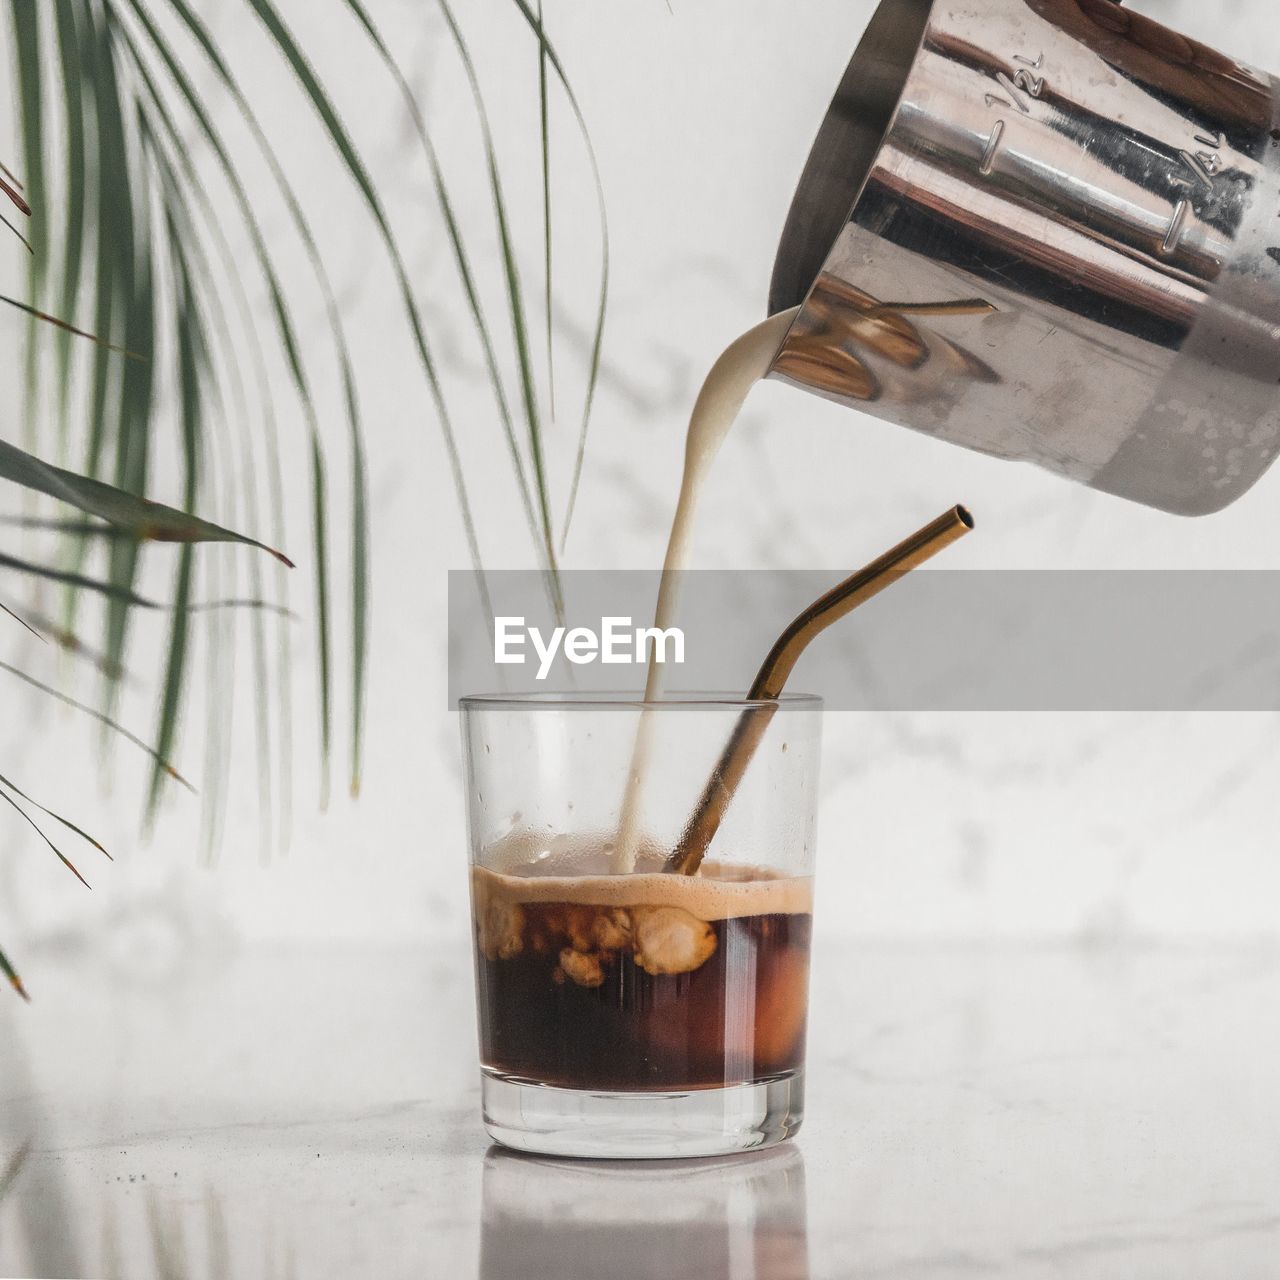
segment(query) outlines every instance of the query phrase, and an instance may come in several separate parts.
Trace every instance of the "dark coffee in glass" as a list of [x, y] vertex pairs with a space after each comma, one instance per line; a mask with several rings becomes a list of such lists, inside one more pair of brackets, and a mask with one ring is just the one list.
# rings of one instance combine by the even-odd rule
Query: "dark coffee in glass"
[[695, 878], [661, 874], [661, 859], [650, 854], [629, 877], [585, 873], [581, 855], [564, 867], [551, 860], [496, 872], [480, 866], [473, 871], [478, 1005], [482, 1064], [513, 1081], [600, 1091], [684, 1091], [753, 1083], [790, 1076], [803, 1066], [811, 918], [811, 881], [761, 870], [710, 863]]

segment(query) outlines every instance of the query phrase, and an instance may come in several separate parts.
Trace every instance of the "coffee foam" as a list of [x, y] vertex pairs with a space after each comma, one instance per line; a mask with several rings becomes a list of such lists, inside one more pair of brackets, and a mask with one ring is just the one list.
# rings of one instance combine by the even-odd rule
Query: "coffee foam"
[[476, 904], [504, 901], [515, 904], [556, 903], [613, 908], [678, 907], [703, 921], [715, 921], [767, 914], [805, 914], [813, 912], [813, 880], [807, 876], [788, 876], [769, 868], [731, 864], [707, 860], [693, 877], [660, 871], [665, 852], [652, 842], [645, 842], [636, 860], [637, 871], [630, 874], [608, 874], [613, 842], [603, 838], [553, 836], [544, 838], [522, 831], [486, 848], [481, 865], [472, 868], [473, 893]]

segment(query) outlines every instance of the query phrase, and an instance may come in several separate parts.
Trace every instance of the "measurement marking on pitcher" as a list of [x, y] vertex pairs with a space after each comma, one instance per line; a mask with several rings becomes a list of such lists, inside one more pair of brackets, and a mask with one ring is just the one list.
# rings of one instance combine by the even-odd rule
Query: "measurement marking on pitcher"
[[989, 175], [992, 171], [995, 159], [1006, 129], [1006, 124], [1004, 120], [998, 120], [993, 128], [980, 164], [980, 172], [985, 175]]
[[[1030, 108], [1019, 89], [1004, 72], [999, 72], [995, 77], [997, 81], [1007, 92], [1011, 101], [1005, 105], [1011, 105], [1024, 114], [1029, 114]], [[994, 99], [996, 95], [988, 95], [988, 101]]]
[[1160, 250], [1165, 254], [1170, 254], [1176, 248], [1191, 210], [1191, 201], [1184, 197], [1176, 206], [1167, 232]]
[[1184, 171], [1175, 176], [1175, 183], [1185, 191], [1175, 202], [1160, 250], [1163, 255], [1171, 255], [1178, 246], [1193, 208], [1191, 194], [1202, 187], [1211, 197], [1216, 191], [1215, 180], [1222, 172], [1224, 165], [1221, 153], [1226, 144], [1225, 135], [1220, 131], [1211, 135], [1195, 134], [1192, 140], [1204, 150], [1194, 150], [1190, 147], [1178, 149], [1178, 161]]
[[989, 92], [986, 96], [987, 103], [1000, 102], [1015, 108], [1024, 114], [1029, 114], [1031, 101], [1041, 97], [1045, 83], [1045, 77], [1034, 73], [1042, 68], [1044, 59], [1042, 53], [1033, 61], [1015, 54], [1014, 61], [1022, 64], [1022, 68], [1015, 71], [1012, 76], [1002, 70], [996, 73], [994, 78], [1007, 94], [1007, 100]]
[[1196, 134], [1195, 141], [1214, 150], [1192, 152], [1184, 149], [1179, 152], [1179, 158], [1192, 174], [1193, 178], [1199, 180], [1212, 192], [1214, 188], [1214, 178], [1221, 172], [1222, 164], [1220, 150], [1225, 144], [1225, 137], [1221, 133], [1208, 138]]
[[[984, 101], [988, 107], [998, 106], [1017, 111], [1023, 115], [1030, 115], [1032, 101], [1041, 98], [1045, 84], [1045, 76], [1036, 74], [1043, 66], [1045, 57], [1042, 53], [1034, 60], [1015, 54], [1014, 61], [1023, 65], [1011, 75], [1003, 70], [996, 72], [994, 78], [1004, 93], [986, 92]], [[996, 158], [1008, 127], [1006, 118], [996, 120], [987, 139], [979, 168], [982, 175], [989, 175], [993, 170]]]

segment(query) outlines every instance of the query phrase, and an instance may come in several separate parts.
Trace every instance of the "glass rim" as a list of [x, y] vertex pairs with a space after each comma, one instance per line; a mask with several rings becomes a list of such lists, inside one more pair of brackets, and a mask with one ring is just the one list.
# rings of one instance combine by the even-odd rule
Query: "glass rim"
[[549, 710], [600, 710], [609, 709], [678, 710], [724, 708], [743, 710], [776, 706], [780, 710], [821, 709], [824, 701], [818, 694], [784, 692], [774, 699], [767, 698], [751, 699], [733, 692], [699, 691], [668, 693], [657, 699], [646, 699], [643, 693], [620, 691], [537, 691], [522, 693], [486, 693], [458, 696], [457, 709], [468, 711], [493, 710], [525, 710], [541, 708]]

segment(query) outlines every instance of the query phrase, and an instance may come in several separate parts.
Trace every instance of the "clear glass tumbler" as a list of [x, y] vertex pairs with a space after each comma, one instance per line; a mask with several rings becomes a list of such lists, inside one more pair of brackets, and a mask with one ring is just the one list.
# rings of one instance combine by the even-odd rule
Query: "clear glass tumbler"
[[[658, 1158], [717, 1155], [767, 1146], [793, 1135], [802, 1119], [821, 701], [803, 694], [764, 704], [713, 695], [681, 696], [651, 704], [626, 696], [531, 695], [462, 698], [484, 1124], [494, 1140], [517, 1149], [554, 1155]], [[696, 875], [663, 870], [704, 793], [715, 792], [716, 765], [743, 717], [767, 718], [767, 725]]]

